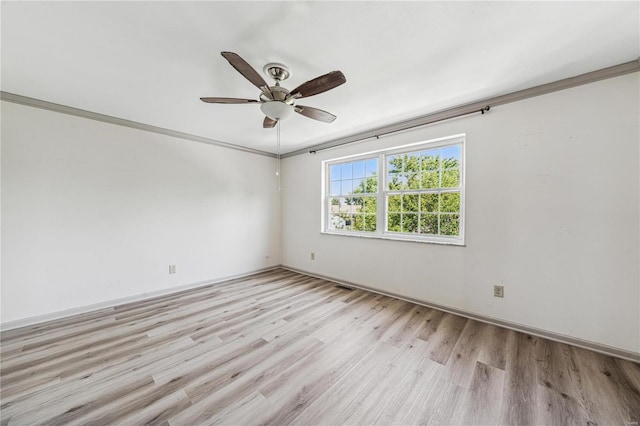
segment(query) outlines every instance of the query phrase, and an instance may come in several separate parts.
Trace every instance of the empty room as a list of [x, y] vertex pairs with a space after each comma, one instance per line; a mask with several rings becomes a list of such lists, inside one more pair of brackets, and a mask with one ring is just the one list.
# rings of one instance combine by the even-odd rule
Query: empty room
[[307, 1], [1, 1], [0, 425], [640, 425], [640, 1], [477, 2]]

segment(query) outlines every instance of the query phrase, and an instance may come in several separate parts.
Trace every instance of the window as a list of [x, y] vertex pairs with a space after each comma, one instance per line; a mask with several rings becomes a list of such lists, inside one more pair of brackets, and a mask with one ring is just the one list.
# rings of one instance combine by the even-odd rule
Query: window
[[375, 232], [377, 227], [378, 171], [378, 158], [373, 158], [357, 161], [330, 165], [330, 193], [328, 199], [330, 216], [328, 224], [330, 230], [339, 230], [369, 232]]
[[421, 143], [363, 155], [324, 162], [325, 184], [323, 223], [323, 231], [328, 233], [456, 244], [463, 244], [464, 202], [464, 135], [450, 138]]

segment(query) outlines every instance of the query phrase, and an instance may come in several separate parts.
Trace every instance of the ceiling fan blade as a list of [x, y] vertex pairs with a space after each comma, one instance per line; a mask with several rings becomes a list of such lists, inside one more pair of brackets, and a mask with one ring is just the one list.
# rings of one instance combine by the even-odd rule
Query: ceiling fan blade
[[265, 116], [265, 118], [263, 122], [263, 128], [272, 128], [276, 126], [277, 122], [277, 120], [274, 120], [270, 118], [267, 116]]
[[300, 114], [313, 119], [324, 122], [329, 123], [333, 122], [336, 118], [336, 116], [328, 112], [315, 108], [299, 105], [295, 106], [295, 111]]
[[342, 72], [338, 71], [333, 71], [326, 74], [306, 82], [297, 87], [290, 92], [290, 97], [297, 98], [308, 97], [327, 91], [345, 83], [346, 79]]
[[256, 70], [237, 54], [232, 52], [227, 52], [223, 51], [221, 54], [232, 66], [248, 80], [257, 87], [264, 91], [270, 93], [268, 84]]
[[202, 97], [200, 98], [203, 102], [210, 103], [235, 104], [256, 103], [260, 102], [259, 101], [251, 99], [232, 98], [222, 97]]

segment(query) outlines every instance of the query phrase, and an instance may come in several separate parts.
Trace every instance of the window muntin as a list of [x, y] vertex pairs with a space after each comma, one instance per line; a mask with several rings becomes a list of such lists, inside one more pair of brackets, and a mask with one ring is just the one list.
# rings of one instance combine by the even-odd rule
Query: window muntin
[[464, 219], [464, 136], [458, 136], [444, 140], [432, 141], [347, 159], [324, 162], [328, 189], [325, 195], [325, 221], [324, 232], [353, 235], [457, 244], [463, 244]]

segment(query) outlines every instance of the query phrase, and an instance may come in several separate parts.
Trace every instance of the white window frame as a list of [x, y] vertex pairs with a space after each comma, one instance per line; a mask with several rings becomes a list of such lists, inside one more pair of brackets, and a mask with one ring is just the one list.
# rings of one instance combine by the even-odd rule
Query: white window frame
[[[321, 233], [335, 235], [430, 243], [464, 246], [465, 216], [466, 160], [465, 150], [466, 134], [462, 134], [442, 138], [418, 142], [401, 146], [344, 157], [322, 161], [322, 210]], [[330, 167], [339, 164], [373, 159], [378, 158], [378, 191], [375, 195], [377, 199], [377, 219], [375, 232], [329, 229], [330, 213], [329, 199], [336, 197], [331, 195]], [[407, 192], [412, 193], [439, 192], [439, 193], [454, 192], [460, 192], [460, 213], [459, 236], [449, 236], [426, 234], [393, 232], [386, 230], [388, 221], [387, 198], [390, 193], [395, 194]], [[442, 148], [456, 145], [460, 145], [460, 186], [453, 188], [439, 188], [432, 190], [412, 190], [392, 191], [388, 190], [387, 156], [409, 153], [422, 150]]]

